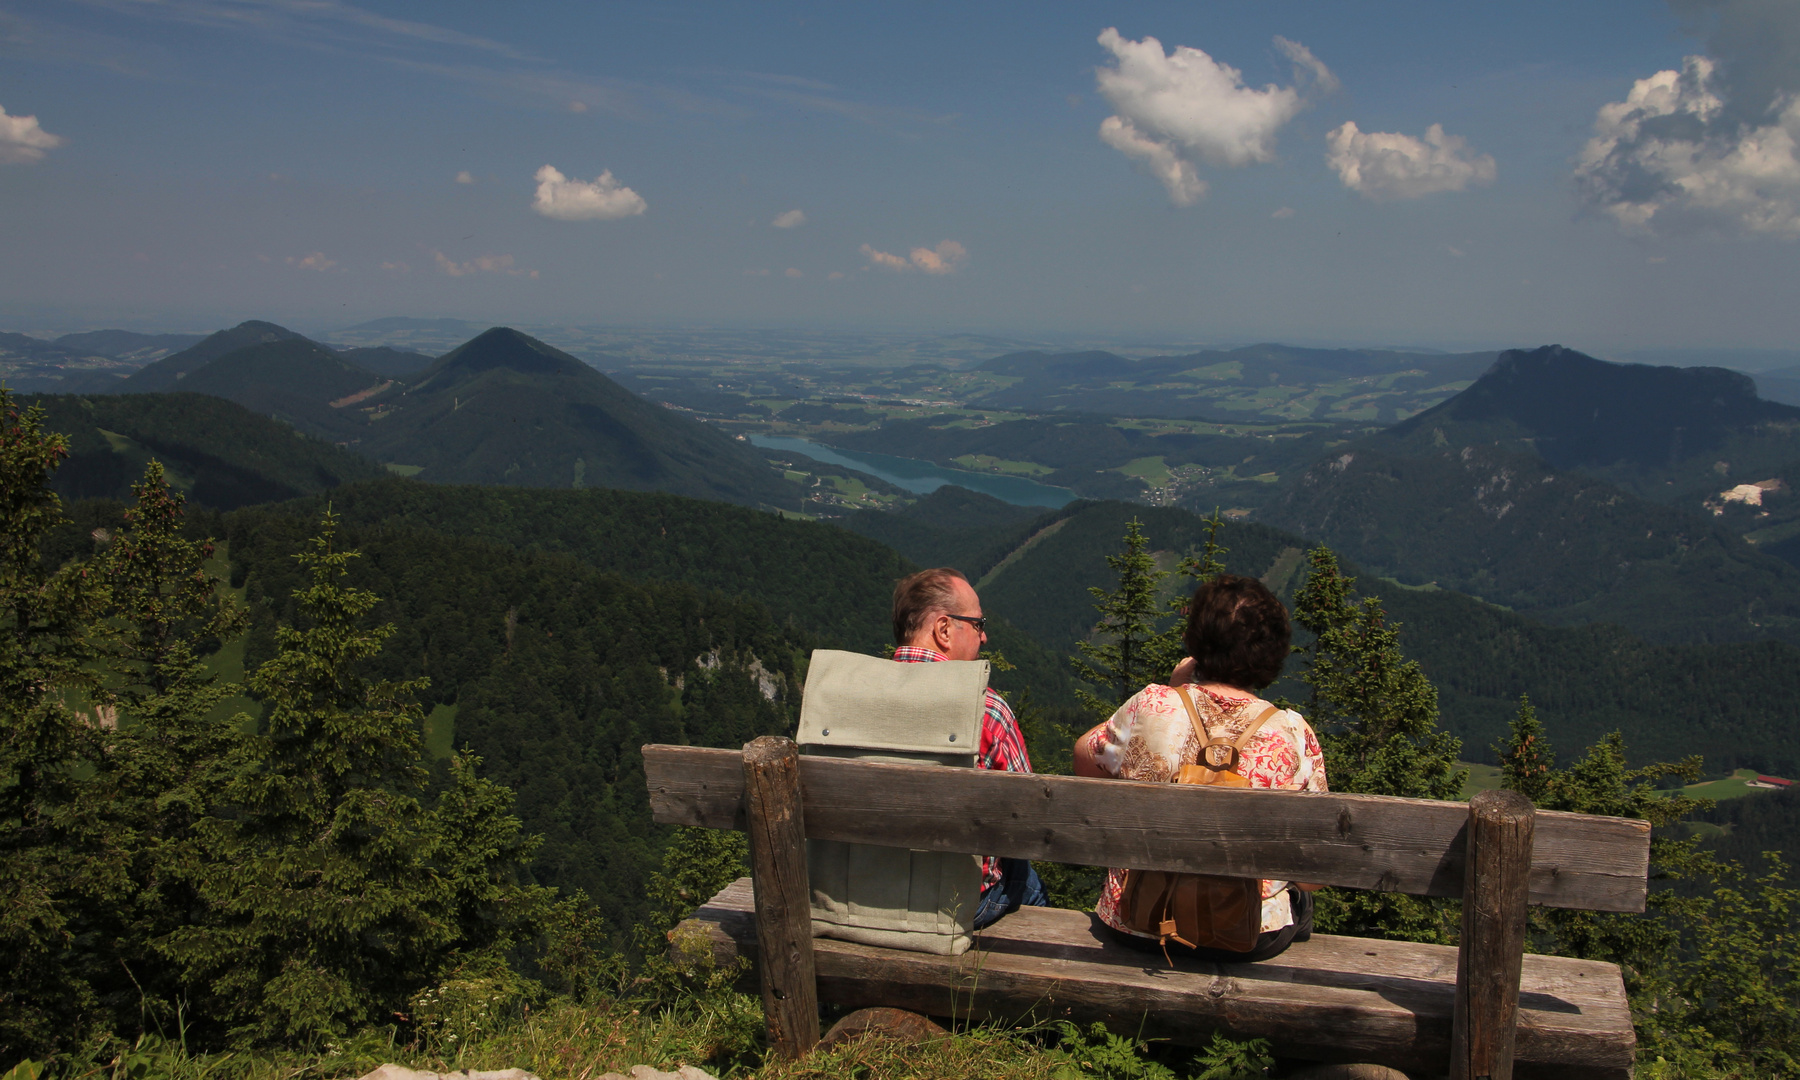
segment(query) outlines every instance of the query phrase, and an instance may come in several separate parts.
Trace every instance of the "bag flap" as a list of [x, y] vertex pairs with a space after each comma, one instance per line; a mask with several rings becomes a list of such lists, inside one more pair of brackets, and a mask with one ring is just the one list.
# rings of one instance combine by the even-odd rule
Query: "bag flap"
[[907, 663], [842, 651], [821, 649], [812, 653], [804, 691], [797, 741], [802, 746], [841, 747], [934, 754], [976, 755], [978, 748], [990, 667], [986, 660]]

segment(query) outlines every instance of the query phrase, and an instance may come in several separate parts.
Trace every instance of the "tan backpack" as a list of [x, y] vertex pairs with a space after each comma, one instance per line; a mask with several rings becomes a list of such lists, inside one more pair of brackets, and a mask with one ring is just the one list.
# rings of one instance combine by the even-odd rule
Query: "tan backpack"
[[[1157, 938], [1164, 948], [1171, 939], [1190, 948], [1206, 948], [1239, 953], [1254, 950], [1261, 930], [1261, 884], [1259, 880], [1133, 869], [1127, 871], [1118, 909], [1128, 929]], [[1185, 687], [1175, 688], [1202, 743], [1197, 762], [1182, 764], [1175, 783], [1249, 788], [1251, 782], [1237, 771], [1242, 751], [1267, 720], [1281, 710], [1272, 705], [1259, 714], [1235, 741], [1211, 734]]]

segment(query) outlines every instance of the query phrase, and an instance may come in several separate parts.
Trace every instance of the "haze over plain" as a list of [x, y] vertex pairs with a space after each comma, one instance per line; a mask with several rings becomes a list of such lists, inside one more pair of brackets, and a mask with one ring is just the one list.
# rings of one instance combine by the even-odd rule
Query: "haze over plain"
[[1485, 347], [1562, 342], [1605, 355], [1665, 347], [1789, 348], [1800, 325], [1791, 294], [1800, 236], [1800, 8], [1771, 0], [1646, 0], [1476, 8], [1402, 3], [1007, 7], [760, 5], [451, 5], [119, 0], [56, 4], [27, 1], [0, 6], [0, 316], [15, 329], [212, 329], [253, 315], [318, 330], [394, 313], [496, 322], [711, 323], [1107, 333], [1199, 342], [1256, 341]]

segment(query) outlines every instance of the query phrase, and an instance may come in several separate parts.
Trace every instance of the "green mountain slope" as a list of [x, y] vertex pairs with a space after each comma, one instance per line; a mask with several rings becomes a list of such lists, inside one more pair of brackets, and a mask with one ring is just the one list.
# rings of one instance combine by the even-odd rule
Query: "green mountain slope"
[[1697, 511], [1722, 488], [1766, 478], [1800, 458], [1800, 408], [1760, 399], [1752, 376], [1719, 368], [1685, 368], [1607, 363], [1557, 345], [1505, 352], [1488, 372], [1461, 394], [1392, 428], [1385, 437], [1417, 454], [1441, 439], [1457, 447], [1486, 444], [1535, 454], [1557, 469], [1579, 471], [1644, 497]]
[[1372, 571], [1413, 584], [1432, 583], [1489, 600], [1551, 623], [1612, 621], [1664, 643], [1726, 641], [1773, 637], [1800, 641], [1800, 569], [1758, 551], [1714, 519], [1655, 503], [1577, 473], [1556, 471], [1535, 457], [1486, 445], [1442, 445], [1423, 455], [1378, 435], [1350, 446], [1304, 473], [1257, 516], [1272, 525], [1323, 540]]
[[304, 340], [300, 335], [272, 323], [250, 319], [229, 329], [216, 332], [190, 347], [147, 365], [125, 379], [118, 388], [120, 393], [173, 392], [182, 378], [230, 352], [252, 345], [291, 340]]
[[[1772, 641], [1711, 645], [1652, 645], [1614, 626], [1552, 627], [1453, 592], [1404, 588], [1346, 563], [1364, 593], [1379, 595], [1392, 620], [1402, 623], [1402, 645], [1440, 688], [1444, 727], [1465, 740], [1465, 756], [1485, 761], [1516, 711], [1520, 694], [1530, 694], [1562, 751], [1572, 754], [1614, 729], [1624, 731], [1634, 762], [1704, 753], [1710, 766], [1794, 770], [1800, 759], [1788, 732], [1792, 701], [1800, 694], [1800, 647]], [[1034, 532], [1028, 544], [993, 569], [981, 589], [987, 611], [1009, 618], [1060, 656], [1088, 634], [1096, 618], [1087, 589], [1116, 584], [1104, 558], [1117, 552], [1128, 519], [1139, 519], [1164, 569], [1204, 543], [1203, 521], [1187, 511], [1093, 502]], [[1263, 525], [1228, 522], [1221, 534], [1229, 572], [1261, 577], [1286, 599], [1302, 581], [1304, 540]], [[1303, 701], [1305, 688], [1286, 682], [1276, 689]]]
[[130, 484], [138, 480], [152, 455], [164, 462], [173, 484], [199, 505], [222, 510], [263, 502], [288, 499], [383, 475], [379, 465], [217, 397], [181, 393], [164, 394], [28, 397], [21, 404], [41, 404], [46, 410], [48, 428], [68, 435], [71, 455], [52, 477], [55, 488], [65, 498], [106, 498], [129, 501]]
[[496, 327], [444, 355], [393, 400], [393, 414], [368, 430], [361, 449], [380, 460], [419, 468], [418, 478], [441, 483], [471, 483], [542, 487], [600, 487], [668, 491], [700, 498], [781, 506], [797, 506], [799, 494], [748, 445], [705, 425], [639, 398], [577, 359], [514, 330]]
[[329, 349], [301, 337], [249, 345], [227, 353], [188, 374], [178, 384], [184, 392], [207, 394], [233, 401], [253, 411], [282, 420], [318, 437], [354, 444], [361, 439], [399, 385], [356, 364]]
[[[650, 741], [738, 747], [756, 735], [793, 732], [804, 653], [801, 636], [776, 624], [761, 605], [677, 584], [629, 583], [565, 555], [516, 551], [504, 546], [417, 529], [349, 527], [339, 541], [362, 552], [351, 564], [351, 581], [383, 598], [371, 617], [396, 627], [370, 673], [394, 679], [430, 677], [429, 701], [454, 703], [454, 742], [483, 756], [482, 775], [513, 788], [525, 830], [546, 838], [531, 867], [540, 882], [588, 891], [616, 936], [646, 916], [646, 881], [671, 830], [651, 823], [639, 747]], [[245, 662], [252, 668], [273, 654], [275, 620], [293, 620], [292, 590], [302, 583], [293, 555], [316, 528], [317, 518], [255, 510], [227, 517], [233, 581], [243, 586], [253, 621]]]

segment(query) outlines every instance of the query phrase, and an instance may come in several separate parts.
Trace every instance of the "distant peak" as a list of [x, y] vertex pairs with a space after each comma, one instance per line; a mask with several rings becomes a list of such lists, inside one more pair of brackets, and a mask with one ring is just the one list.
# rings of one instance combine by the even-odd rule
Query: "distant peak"
[[592, 370], [579, 360], [541, 341], [510, 327], [490, 328], [443, 356], [433, 367], [436, 372], [455, 371], [470, 373], [500, 368], [531, 374], [572, 373]]

